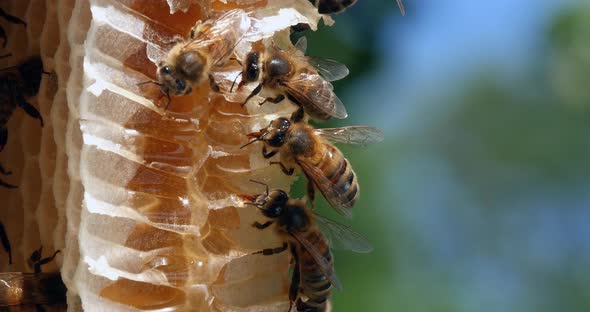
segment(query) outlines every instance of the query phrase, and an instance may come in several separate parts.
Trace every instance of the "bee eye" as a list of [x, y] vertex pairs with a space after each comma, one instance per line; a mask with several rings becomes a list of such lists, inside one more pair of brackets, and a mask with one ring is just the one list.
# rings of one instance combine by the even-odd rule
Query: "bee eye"
[[282, 205], [278, 204], [275, 204], [266, 210], [266, 216], [270, 218], [274, 218], [279, 217], [282, 213]]
[[277, 147], [281, 147], [284, 143], [285, 137], [283, 133], [278, 133], [277, 131], [277, 133], [267, 140], [267, 142], [270, 146]]
[[182, 91], [186, 88], [186, 84], [183, 80], [179, 79], [176, 80], [176, 87], [178, 92]]
[[163, 68], [162, 66], [161, 72], [165, 74], [169, 74], [173, 71], [172, 70], [170, 66], [164, 66]]

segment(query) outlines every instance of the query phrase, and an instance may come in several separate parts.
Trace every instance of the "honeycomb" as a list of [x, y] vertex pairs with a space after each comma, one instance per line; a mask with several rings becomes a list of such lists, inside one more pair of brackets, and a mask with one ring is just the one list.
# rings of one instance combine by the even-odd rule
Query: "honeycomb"
[[[29, 56], [40, 55], [48, 75], [44, 75], [38, 97], [29, 100], [44, 115], [45, 127], [18, 109], [7, 124], [10, 136], [0, 162], [14, 173], [1, 179], [19, 187], [11, 190], [0, 187], [0, 220], [4, 223], [13, 247], [13, 264], [9, 265], [5, 256], [0, 259], [2, 271], [32, 272], [27, 260], [32, 251], [43, 246], [46, 253], [61, 250], [55, 261], [43, 267], [46, 272], [59, 271], [66, 286], [69, 311], [137, 311], [165, 309], [169, 311], [286, 311], [288, 307], [288, 253], [270, 257], [250, 254], [254, 251], [282, 244], [274, 235], [264, 235], [250, 226], [261, 215], [251, 207], [243, 206], [236, 195], [261, 193], [261, 186], [248, 181], [253, 178], [286, 190], [293, 181], [263, 159], [258, 148], [239, 149], [246, 141], [245, 134], [259, 129], [278, 116], [287, 116], [294, 109], [293, 105], [238, 105], [254, 86], [239, 93], [223, 95], [212, 92], [206, 83], [187, 96], [174, 98], [167, 112], [157, 86], [137, 83], [155, 79], [155, 64], [176, 37], [185, 38], [197, 20], [239, 7], [251, 12], [247, 17], [252, 30], [235, 51], [243, 56], [254, 41], [273, 37], [274, 43], [287, 45], [289, 27], [303, 22], [315, 29], [321, 16], [307, 0], [227, 0], [223, 1], [169, 0], [16, 0], [0, 2], [3, 10], [28, 21], [27, 27], [1, 22], [8, 35], [8, 49], [14, 57], [0, 60], [2, 67], [17, 64]], [[228, 64], [215, 76], [226, 91], [240, 70], [237, 64]]]

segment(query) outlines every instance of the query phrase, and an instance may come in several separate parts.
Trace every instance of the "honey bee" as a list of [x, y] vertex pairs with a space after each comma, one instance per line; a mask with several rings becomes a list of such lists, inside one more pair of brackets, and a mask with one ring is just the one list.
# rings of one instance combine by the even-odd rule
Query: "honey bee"
[[[25, 26], [25, 28], [27, 24], [21, 19], [7, 13], [1, 8], [0, 9], [0, 17], [11, 23], [16, 24], [21, 24]], [[6, 33], [3, 27], [1, 25], [0, 28], [0, 39], [2, 39], [3, 43], [3, 48], [6, 48], [7, 42], [7, 38]]]
[[[336, 128], [315, 129], [303, 121], [303, 112], [300, 108], [289, 119], [281, 117], [270, 122], [270, 125], [258, 132], [248, 134], [249, 138], [253, 139], [242, 147], [246, 146], [258, 141], [263, 141], [262, 155], [266, 158], [270, 158], [280, 151], [280, 161], [270, 163], [279, 165], [285, 174], [292, 175], [296, 166], [302, 170], [308, 180], [307, 189], [308, 196], [313, 206], [315, 195], [315, 188], [319, 189], [328, 202], [338, 212], [346, 217], [351, 217], [351, 209], [359, 197], [359, 186], [356, 175], [349, 162], [343, 155], [331, 142], [363, 145], [383, 140], [383, 133], [377, 128], [365, 126], [355, 126]], [[271, 149], [270, 153], [267, 148]]]
[[63, 282], [60, 272], [43, 273], [41, 267], [54, 259], [59, 250], [54, 253], [51, 257], [42, 258], [42, 247], [33, 252], [30, 257], [35, 273], [12, 272], [4, 273], [0, 273], [0, 283], [4, 286], [0, 288], [0, 306], [19, 306], [24, 309], [33, 310], [33, 306], [38, 311], [43, 311], [43, 306], [46, 305], [61, 311], [66, 306], [66, 293], [67, 289]]
[[238, 86], [238, 90], [246, 83], [261, 81], [246, 99], [242, 106], [261, 91], [263, 87], [275, 90], [281, 94], [274, 97], [267, 97], [258, 105], [262, 105], [267, 102], [278, 103], [287, 98], [297, 105], [304, 108], [306, 113], [316, 120], [326, 120], [332, 117], [342, 119], [348, 116], [345, 107], [333, 91], [333, 87], [330, 81], [338, 80], [347, 76], [349, 72], [345, 65], [329, 59], [305, 56], [301, 52], [305, 51], [306, 41], [304, 37], [299, 40], [295, 46], [298, 51], [282, 51], [274, 46], [267, 50], [257, 49], [248, 53], [244, 62], [239, 62], [243, 67], [241, 80]]
[[[43, 74], [43, 65], [40, 57], [36, 56], [17, 66], [7, 68], [0, 70], [0, 151], [2, 151], [8, 139], [8, 133], [6, 125], [10, 117], [17, 107], [21, 107], [28, 115], [39, 120], [42, 127], [44, 125], [42, 116], [37, 109], [26, 101], [25, 97], [35, 96], [38, 92]], [[16, 187], [0, 180], [0, 185], [9, 188]], [[0, 167], [0, 172], [5, 175], [11, 174], [6, 170]], [[0, 58], [9, 56], [11, 54], [0, 56]]]
[[[356, 0], [311, 0], [312, 3], [317, 7], [320, 14], [330, 14], [343, 12], [344, 10], [353, 5], [358, 1]], [[405, 9], [402, 0], [396, 0], [398, 6], [400, 10], [402, 15], [405, 15]]]
[[170, 100], [170, 95], [186, 95], [192, 92], [192, 88], [200, 84], [208, 78], [212, 89], [219, 90], [210, 72], [213, 66], [221, 66], [226, 61], [242, 38], [245, 32], [244, 25], [247, 15], [242, 9], [236, 9], [227, 12], [217, 19], [210, 19], [196, 25], [192, 30], [189, 39], [176, 44], [168, 53], [165, 59], [159, 62], [157, 72], [157, 82], [152, 82], [159, 85], [161, 91], [168, 99], [167, 110]]
[[305, 202], [301, 200], [291, 199], [285, 191], [277, 189], [270, 191], [264, 183], [252, 181], [266, 186], [266, 193], [253, 196], [243, 195], [240, 196], [249, 201], [245, 204], [254, 205], [270, 220], [264, 223], [254, 222], [253, 227], [263, 230], [274, 224], [275, 231], [285, 241], [281, 247], [265, 249], [254, 253], [255, 254], [270, 255], [277, 254], [289, 249], [294, 260], [294, 264], [289, 291], [290, 311], [295, 300], [297, 311], [325, 311], [332, 287], [342, 289], [341, 285], [334, 271], [331, 243], [339, 244], [342, 248], [361, 253], [367, 253], [373, 250], [368, 241], [349, 227], [332, 221], [314, 213], [305, 207]]

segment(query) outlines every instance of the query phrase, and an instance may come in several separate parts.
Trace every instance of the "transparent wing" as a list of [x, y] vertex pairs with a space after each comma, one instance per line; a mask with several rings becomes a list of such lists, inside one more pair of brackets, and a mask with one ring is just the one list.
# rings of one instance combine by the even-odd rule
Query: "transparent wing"
[[327, 115], [340, 119], [345, 119], [348, 115], [343, 104], [333, 91], [332, 85], [317, 74], [300, 73], [294, 76], [292, 79], [282, 82], [292, 96], [303, 105], [312, 105], [316, 109]]
[[349, 70], [345, 65], [334, 60], [319, 57], [315, 57], [307, 56], [306, 61], [317, 70], [318, 74], [322, 76], [325, 80], [330, 81], [334, 81], [342, 79], [349, 74]]
[[320, 169], [304, 159], [298, 159], [297, 162], [308, 178], [321, 193], [331, 206], [333, 208], [340, 214], [347, 218], [352, 218], [352, 213], [351, 211], [352, 205], [346, 197], [338, 192], [335, 184], [329, 179], [325, 175]]
[[397, 2], [397, 4], [401, 12], [402, 16], [405, 16], [405, 10], [402, 0], [396, 0]]
[[313, 258], [323, 274], [327, 276], [330, 280], [333, 286], [338, 289], [342, 289], [342, 286], [334, 271], [332, 264], [325, 259], [314, 245], [307, 240], [299, 233], [292, 233], [293, 236]]
[[302, 36], [304, 37], [299, 38], [297, 42], [296, 42], [294, 46], [295, 46], [296, 50], [297, 50], [304, 54], [306, 52], [307, 48], [307, 41], [306, 37]]
[[365, 238], [360, 234], [356, 232], [349, 226], [341, 224], [317, 214], [316, 215], [316, 220], [321, 230], [329, 239], [331, 243], [331, 246], [345, 250], [350, 250], [359, 253], [368, 253], [374, 250], [373, 248], [366, 238]]
[[333, 143], [341, 143], [365, 146], [383, 141], [384, 135], [380, 129], [368, 126], [350, 126], [346, 127], [315, 129], [314, 132]]
[[227, 12], [216, 19], [212, 19], [205, 21], [196, 27], [194, 38], [183, 47], [184, 50], [193, 50], [206, 49], [211, 58], [213, 64], [217, 64], [231, 55], [235, 47], [243, 37], [247, 30], [248, 19], [246, 13], [240, 9], [236, 9]]

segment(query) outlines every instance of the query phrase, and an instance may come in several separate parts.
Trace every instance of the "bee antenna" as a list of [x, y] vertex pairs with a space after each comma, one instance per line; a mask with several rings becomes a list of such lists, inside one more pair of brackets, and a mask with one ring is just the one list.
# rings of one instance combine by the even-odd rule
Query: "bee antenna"
[[166, 102], [165, 110], [167, 111], [169, 106], [171, 102], [171, 98], [168, 91], [167, 91], [164, 93], [167, 99], [167, 104]]
[[233, 89], [236, 82], [239, 76], [240, 77], [242, 74], [242, 72], [239, 72], [234, 79], [230, 89], [230, 93], [233, 92]]
[[263, 139], [261, 138], [254, 138], [256, 139], [252, 140], [245, 144], [240, 147], [240, 149], [247, 147], [249, 145], [258, 141], [260, 141]]
[[156, 81], [150, 80], [142, 82], [136, 84], [137, 86], [141, 86], [142, 85], [151, 83], [159, 86], [162, 86], [162, 84]]
[[269, 193], [269, 188], [268, 184], [263, 182], [251, 179], [248, 181], [262, 185], [266, 187], [266, 194], [268, 197]]

